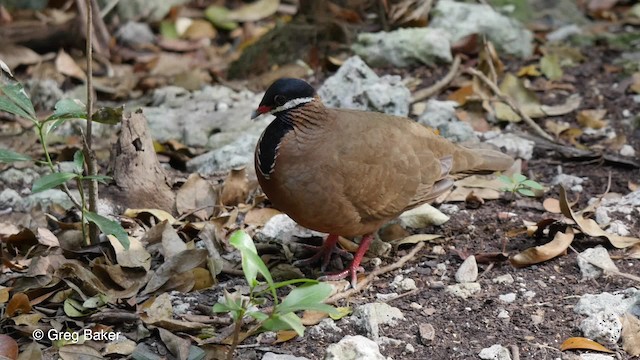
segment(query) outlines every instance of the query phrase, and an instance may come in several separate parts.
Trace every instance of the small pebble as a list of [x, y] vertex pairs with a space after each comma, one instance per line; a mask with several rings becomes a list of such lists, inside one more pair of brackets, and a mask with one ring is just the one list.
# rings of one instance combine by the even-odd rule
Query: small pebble
[[505, 303], [511, 303], [515, 301], [516, 299], [516, 294], [514, 293], [506, 293], [508, 294], [499, 295], [499, 300]]
[[511, 274], [505, 274], [496, 277], [492, 279], [493, 282], [499, 284], [512, 284], [514, 283], [514, 279]]
[[431, 341], [433, 341], [435, 337], [435, 330], [433, 326], [428, 323], [424, 323], [419, 325], [419, 333], [421, 342], [425, 345], [429, 345]]

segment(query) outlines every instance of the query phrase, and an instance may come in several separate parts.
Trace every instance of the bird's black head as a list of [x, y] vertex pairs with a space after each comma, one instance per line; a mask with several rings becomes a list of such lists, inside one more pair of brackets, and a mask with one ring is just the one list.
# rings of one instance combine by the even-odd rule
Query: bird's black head
[[268, 113], [272, 114], [290, 109], [304, 103], [311, 102], [316, 95], [315, 89], [303, 80], [292, 78], [281, 78], [269, 86], [257, 110], [253, 111], [252, 118], [255, 118], [262, 114]]

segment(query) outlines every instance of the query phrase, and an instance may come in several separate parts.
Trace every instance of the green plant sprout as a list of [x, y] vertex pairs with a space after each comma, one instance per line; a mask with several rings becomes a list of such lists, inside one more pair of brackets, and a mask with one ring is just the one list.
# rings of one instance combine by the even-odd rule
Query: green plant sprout
[[[28, 120], [33, 124], [44, 153], [44, 160], [36, 160], [27, 155], [10, 150], [0, 148], [0, 163], [8, 163], [20, 161], [30, 161], [47, 166], [51, 173], [43, 176], [36, 180], [32, 186], [32, 194], [54, 188], [62, 189], [81, 213], [82, 224], [95, 223], [103, 233], [113, 235], [118, 239], [125, 249], [129, 249], [129, 240], [126, 232], [119, 223], [88, 210], [83, 183], [87, 180], [96, 180], [104, 183], [109, 177], [97, 175], [93, 176], [83, 175], [85, 162], [84, 154], [81, 149], [74, 153], [74, 172], [63, 172], [58, 170], [51, 158], [47, 143], [48, 135], [66, 121], [72, 119], [87, 119], [87, 112], [84, 104], [78, 100], [64, 99], [57, 102], [53, 114], [42, 120], [37, 118], [32, 101], [21, 84], [10, 77], [0, 73], [0, 110]], [[114, 116], [99, 118], [101, 123], [114, 124], [121, 119], [122, 109], [111, 114]], [[80, 195], [79, 201], [72, 195], [66, 184], [70, 181], [75, 181]], [[12, 75], [1, 59], [0, 65], [7, 74]], [[84, 238], [88, 238], [84, 226], [82, 226]]]
[[513, 194], [517, 193], [524, 196], [534, 197], [535, 195], [534, 190], [543, 190], [544, 188], [541, 184], [535, 181], [529, 179], [524, 175], [518, 173], [511, 176], [501, 175], [497, 177], [507, 185], [501, 190], [510, 192]]
[[[224, 299], [213, 306], [213, 312], [230, 313], [235, 325], [232, 343], [226, 358], [232, 360], [235, 349], [241, 340], [240, 335], [244, 317], [249, 316], [257, 321], [257, 325], [253, 326], [246, 334], [245, 338], [260, 330], [274, 331], [285, 330], [293, 330], [300, 336], [304, 336], [304, 326], [300, 318], [295, 312], [305, 310], [314, 310], [323, 312], [333, 315], [340, 315], [337, 309], [322, 302], [329, 297], [332, 289], [330, 285], [309, 279], [295, 279], [274, 283], [268, 268], [259, 256], [251, 237], [245, 232], [240, 230], [233, 233], [230, 238], [229, 243], [240, 251], [242, 262], [242, 269], [250, 289], [248, 296], [243, 296], [238, 293], [231, 294], [224, 290]], [[303, 286], [294, 288], [282, 301], [278, 297], [276, 289], [302, 282]], [[267, 295], [271, 295], [273, 303], [269, 310], [262, 307], [268, 300]], [[257, 280], [258, 273], [265, 279], [266, 284]]]

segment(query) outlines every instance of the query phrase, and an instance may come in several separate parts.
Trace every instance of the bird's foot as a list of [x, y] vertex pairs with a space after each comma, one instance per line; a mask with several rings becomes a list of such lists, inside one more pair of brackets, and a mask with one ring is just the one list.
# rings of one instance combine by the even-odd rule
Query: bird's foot
[[337, 247], [336, 244], [338, 240], [338, 235], [329, 235], [321, 246], [316, 246], [304, 244], [303, 246], [308, 249], [315, 251], [314, 255], [306, 259], [297, 260], [292, 264], [295, 266], [306, 266], [311, 265], [321, 260], [321, 271], [324, 272], [331, 260], [332, 255], [336, 254], [339, 256], [350, 260], [353, 259], [353, 255], [347, 251]]
[[364, 268], [352, 262], [347, 269], [339, 272], [322, 276], [317, 279], [320, 281], [334, 281], [341, 280], [347, 278], [350, 274], [351, 280], [351, 286], [355, 289], [357, 285], [357, 276], [358, 272], [364, 272]]
[[329, 280], [340, 280], [345, 278], [351, 274], [351, 286], [356, 290], [357, 282], [357, 274], [359, 271], [364, 272], [364, 269], [360, 265], [363, 258], [373, 239], [373, 234], [368, 234], [363, 237], [357, 250], [353, 260], [346, 269], [340, 272], [333, 274], [326, 275], [319, 278], [318, 280], [322, 281]]

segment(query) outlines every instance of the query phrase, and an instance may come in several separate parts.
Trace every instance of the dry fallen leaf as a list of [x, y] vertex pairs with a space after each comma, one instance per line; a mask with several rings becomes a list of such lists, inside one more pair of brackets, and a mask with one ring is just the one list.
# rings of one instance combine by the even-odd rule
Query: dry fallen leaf
[[29, 299], [27, 295], [23, 293], [16, 293], [9, 301], [6, 308], [5, 315], [7, 317], [12, 317], [20, 314], [24, 314], [29, 313], [32, 309]]
[[443, 236], [439, 234], [414, 234], [401, 239], [393, 240], [395, 241], [390, 241], [391, 244], [397, 246], [405, 244], [416, 244], [420, 242], [430, 242]]
[[540, 246], [530, 248], [522, 252], [517, 254], [510, 258], [510, 262], [515, 267], [524, 267], [546, 261], [565, 253], [574, 238], [574, 234], [572, 228], [567, 228], [565, 233], [558, 232], [554, 237], [554, 239], [548, 243]]
[[226, 179], [223, 186], [220, 196], [220, 200], [224, 206], [235, 206], [246, 201], [249, 190], [249, 184], [245, 167], [237, 169], [232, 169]]
[[561, 344], [560, 349], [561, 351], [570, 350], [575, 350], [579, 349], [584, 350], [591, 350], [603, 352], [608, 353], [615, 353], [602, 345], [594, 341], [587, 338], [579, 337], [572, 337], [567, 339]]
[[622, 325], [622, 334], [621, 332], [622, 347], [629, 355], [634, 356], [640, 356], [640, 319], [630, 313], [626, 313], [621, 319]]
[[535, 64], [530, 64], [532, 65], [525, 66], [520, 69], [517, 74], [518, 77], [529, 76], [534, 77], [538, 77], [542, 75], [538, 68], [539, 67]]
[[303, 325], [308, 326], [317, 325], [322, 320], [326, 318], [328, 318], [328, 314], [324, 312], [320, 311], [312, 310], [305, 310], [302, 315], [301, 319]]
[[601, 229], [594, 219], [585, 219], [581, 214], [577, 215], [572, 211], [567, 199], [566, 190], [561, 185], [560, 190], [560, 205], [563, 215], [574, 221], [579, 227], [582, 232], [587, 235], [597, 237], [605, 237], [610, 241], [612, 245], [618, 248], [624, 248], [640, 243], [640, 238], [620, 236], [618, 235], [609, 233]]
[[209, 218], [213, 215], [217, 197], [216, 192], [213, 187], [208, 181], [203, 179], [199, 174], [195, 173], [190, 175], [178, 191], [176, 195], [176, 209], [180, 215], [190, 212], [195, 216], [201, 220], [205, 220]]
[[0, 358], [2, 359], [13, 360], [18, 359], [19, 348], [17, 342], [12, 338], [8, 335], [0, 334]]
[[56, 69], [61, 73], [79, 80], [85, 80], [86, 76], [85, 72], [80, 68], [73, 58], [63, 50], [60, 50], [56, 58], [55, 63]]
[[126, 209], [122, 216], [133, 218], [143, 219], [142, 220], [151, 216], [155, 217], [157, 223], [166, 220], [171, 226], [176, 220], [172, 215], [166, 211], [158, 209]]
[[560, 204], [559, 200], [554, 198], [548, 198], [543, 201], [543, 206], [546, 211], [552, 213], [556, 214], [560, 214], [561, 213]]
[[262, 226], [271, 218], [276, 215], [281, 214], [281, 212], [275, 209], [271, 208], [253, 208], [249, 210], [245, 216], [244, 221], [245, 225]]
[[607, 112], [607, 109], [592, 109], [590, 110], [584, 110], [580, 111], [577, 115], [577, 122], [583, 127], [595, 129], [600, 129], [607, 126], [607, 122], [603, 120]]
[[226, 19], [241, 22], [249, 22], [261, 20], [274, 14], [277, 10], [280, 4], [280, 0], [259, 0], [240, 7], [229, 12]]

